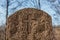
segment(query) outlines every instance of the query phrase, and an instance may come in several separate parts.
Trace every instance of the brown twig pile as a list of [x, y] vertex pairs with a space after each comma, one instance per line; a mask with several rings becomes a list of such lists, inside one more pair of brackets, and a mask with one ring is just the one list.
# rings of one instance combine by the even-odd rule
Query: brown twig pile
[[8, 22], [6, 29], [6, 40], [54, 40], [53, 32], [52, 27], [52, 20], [50, 16], [51, 15], [49, 15], [45, 12], [44, 11], [32, 8], [25, 8], [27, 9], [23, 9], [16, 12], [8, 18], [7, 24]]

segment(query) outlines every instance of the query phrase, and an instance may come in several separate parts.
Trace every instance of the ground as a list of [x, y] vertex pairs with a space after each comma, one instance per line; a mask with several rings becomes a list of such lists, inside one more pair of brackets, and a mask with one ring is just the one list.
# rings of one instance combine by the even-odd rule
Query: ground
[[54, 30], [54, 35], [55, 33], [56, 40], [60, 40], [60, 27], [55, 27]]
[[[53, 30], [55, 31], [53, 31], [55, 35], [56, 40], [60, 40], [60, 27], [53, 27]], [[0, 40], [5, 40], [5, 32], [4, 27], [2, 27], [4, 28], [0, 27]], [[3, 32], [3, 30], [4, 30], [4, 31]]]

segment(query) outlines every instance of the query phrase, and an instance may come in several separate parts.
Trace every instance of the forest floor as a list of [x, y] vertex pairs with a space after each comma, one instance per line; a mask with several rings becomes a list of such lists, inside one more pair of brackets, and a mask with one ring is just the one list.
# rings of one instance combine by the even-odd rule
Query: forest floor
[[0, 40], [5, 40], [5, 27], [0, 27]]
[[[54, 32], [56, 40], [60, 40], [60, 27], [53, 27]], [[0, 40], [5, 40], [5, 32], [4, 27], [0, 27]]]
[[60, 40], [60, 27], [55, 27], [53, 28], [56, 40]]

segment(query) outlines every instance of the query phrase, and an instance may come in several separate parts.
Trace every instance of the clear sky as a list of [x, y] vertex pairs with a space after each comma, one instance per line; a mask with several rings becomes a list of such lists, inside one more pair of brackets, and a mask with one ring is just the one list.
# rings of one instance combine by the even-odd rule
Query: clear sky
[[[9, 14], [9, 16], [12, 15], [13, 13], [24, 8], [37, 8], [37, 9], [40, 9], [48, 13], [49, 15], [51, 15], [52, 18], [52, 23], [53, 25], [60, 25], [60, 10], [59, 9], [60, 9], [60, 1], [59, 0], [44, 0], [44, 1], [43, 0], [40, 0], [40, 3], [41, 5], [39, 6], [39, 4], [38, 4], [39, 1], [38, 0], [8, 0], [9, 1], [9, 6], [8, 6], [8, 14]], [[6, 23], [6, 0], [0, 0], [0, 25], [5, 24]], [[41, 8], [40, 8], [41, 7]]]

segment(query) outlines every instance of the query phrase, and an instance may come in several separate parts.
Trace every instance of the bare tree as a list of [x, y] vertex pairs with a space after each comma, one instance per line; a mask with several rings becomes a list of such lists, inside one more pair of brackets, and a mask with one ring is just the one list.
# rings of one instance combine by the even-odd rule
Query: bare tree
[[40, 0], [38, 0], [38, 1], [39, 8], [37, 9], [41, 9]]
[[[6, 24], [7, 26], [7, 21], [8, 19], [7, 20], [8, 16], [8, 3], [9, 5], [8, 0], [6, 0]], [[6, 38], [5, 36], [5, 40], [6, 40]], [[6, 28], [5, 31], [6, 33]], [[4, 35], [6, 36], [6, 34]]]
[[6, 24], [7, 24], [8, 12], [8, 3], [9, 5], [8, 0], [5, 1], [7, 1], [6, 12]]

